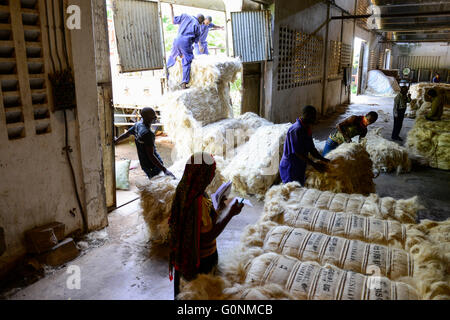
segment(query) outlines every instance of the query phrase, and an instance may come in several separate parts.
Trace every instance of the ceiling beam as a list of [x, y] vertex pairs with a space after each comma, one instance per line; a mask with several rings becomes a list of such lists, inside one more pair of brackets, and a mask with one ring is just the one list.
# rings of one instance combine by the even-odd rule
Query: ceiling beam
[[273, 2], [274, 1], [266, 0], [249, 0], [252, 2], [263, 5], [268, 6], [270, 6]]
[[381, 25], [379, 29], [375, 29], [381, 32], [391, 32], [400, 31], [429, 30], [449, 30], [450, 28], [450, 21], [446, 23], [435, 24], [433, 23], [427, 24], [429, 23], [417, 23], [413, 24], [405, 23], [397, 24], [385, 23], [381, 22]]
[[416, 6], [424, 7], [428, 6], [445, 5], [449, 3], [444, 2], [440, 2], [434, 1], [436, 2], [430, 2], [422, 3], [418, 2], [408, 3], [404, 3], [384, 4], [378, 4], [375, 6], [379, 7], [384, 8], [405, 7], [411, 7], [413, 6], [418, 7]]
[[357, 19], [378, 18], [403, 18], [410, 17], [408, 18], [419, 17], [431, 17], [446, 16], [450, 16], [450, 11], [433, 11], [431, 12], [420, 12], [408, 13], [386, 14], [369, 14], [361, 15], [339, 16], [335, 16], [331, 17], [331, 20], [336, 20]]
[[449, 2], [445, 0], [372, 0], [372, 3], [377, 6], [422, 6], [432, 4], [445, 4]]
[[450, 39], [423, 39], [419, 40], [415, 39], [417, 40], [380, 40], [379, 43], [391, 43], [389, 42], [398, 43], [411, 43], [428, 42], [434, 42], [449, 43], [450, 41]]
[[393, 32], [396, 35], [409, 35], [414, 34], [429, 35], [442, 34], [446, 34], [450, 35], [450, 32], [446, 30], [432, 31], [418, 30], [414, 30], [416, 31], [405, 31], [397, 32], [399, 31]]
[[436, 32], [445, 31], [449, 30], [450, 26], [450, 22], [447, 26], [432, 27], [424, 26], [414, 26], [414, 28], [402, 26], [396, 27], [382, 27], [379, 29], [375, 29], [381, 32], [389, 32], [404, 33], [431, 32]]

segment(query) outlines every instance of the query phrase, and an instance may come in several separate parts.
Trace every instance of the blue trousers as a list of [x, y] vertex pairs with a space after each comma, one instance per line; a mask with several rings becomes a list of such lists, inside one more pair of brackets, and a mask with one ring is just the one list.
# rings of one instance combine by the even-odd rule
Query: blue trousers
[[331, 151], [337, 148], [339, 145], [338, 143], [334, 141], [330, 138], [328, 138], [326, 142], [326, 144], [324, 148], [322, 156], [325, 157], [325, 155], [329, 153]]
[[288, 159], [283, 156], [279, 166], [280, 177], [283, 183], [293, 182], [298, 181], [303, 187], [305, 183], [306, 162], [305, 163], [299, 159], [292, 157], [292, 159]]
[[203, 42], [205, 43], [202, 43], [203, 49], [204, 47], [204, 52], [202, 53], [200, 52], [198, 43], [195, 43], [194, 46], [194, 51], [195, 55], [200, 55], [202, 54], [209, 55], [208, 47], [208, 43], [207, 42]]
[[192, 40], [189, 38], [179, 37], [174, 40], [172, 49], [169, 57], [167, 63], [167, 68], [171, 67], [176, 64], [176, 59], [178, 56], [182, 56], [182, 65], [183, 75], [182, 82], [187, 84], [190, 80], [191, 63], [194, 58], [192, 43]]

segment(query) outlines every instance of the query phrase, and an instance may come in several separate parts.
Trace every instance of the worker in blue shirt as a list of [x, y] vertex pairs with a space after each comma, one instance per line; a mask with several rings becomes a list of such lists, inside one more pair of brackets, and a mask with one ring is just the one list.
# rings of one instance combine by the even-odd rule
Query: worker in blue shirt
[[225, 27], [217, 26], [212, 23], [212, 18], [211, 16], [207, 16], [201, 26], [201, 34], [199, 40], [199, 41], [194, 44], [194, 51], [195, 55], [199, 55], [203, 54], [207, 55], [209, 54], [208, 47], [208, 43], [206, 40], [208, 36], [210, 30], [216, 30], [221, 29], [222, 31]]
[[440, 83], [440, 74], [436, 72], [435, 75], [432, 80], [433, 83]]
[[[302, 117], [296, 120], [296, 122], [289, 128], [285, 142], [283, 154], [280, 164], [280, 176], [283, 182], [286, 183], [296, 181], [300, 183], [303, 187], [305, 182], [305, 173], [307, 164], [311, 165], [316, 170], [323, 173], [326, 169], [326, 164], [329, 160], [320, 155], [320, 154], [315, 147], [312, 136], [311, 126], [316, 120], [316, 109], [312, 106], [305, 106], [302, 111]], [[315, 162], [309, 158], [309, 154], [320, 161]]]
[[172, 23], [179, 25], [178, 34], [173, 43], [173, 46], [167, 62], [167, 69], [176, 64], [176, 59], [179, 55], [182, 59], [182, 67], [183, 71], [182, 84], [182, 88], [186, 89], [190, 79], [190, 73], [192, 60], [194, 59], [193, 48], [193, 44], [198, 42], [201, 34], [200, 26], [204, 20], [204, 16], [200, 13], [196, 17], [186, 14], [182, 14], [179, 16], [174, 16], [173, 5], [171, 4]]

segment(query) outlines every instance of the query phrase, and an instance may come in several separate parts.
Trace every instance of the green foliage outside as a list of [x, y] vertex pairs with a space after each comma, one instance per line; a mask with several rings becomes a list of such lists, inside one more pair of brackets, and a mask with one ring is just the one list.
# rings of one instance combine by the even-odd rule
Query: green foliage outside
[[[163, 16], [164, 40], [165, 48], [167, 57], [169, 55], [172, 48], [173, 42], [177, 35], [178, 30], [178, 26], [172, 24], [172, 20], [170, 16], [165, 15]], [[219, 47], [218, 53], [226, 54], [226, 35], [224, 30], [213, 30], [209, 32], [207, 40], [209, 48]], [[225, 26], [225, 18], [222, 13], [216, 16], [211, 15], [213, 19], [213, 23], [219, 26]], [[210, 54], [215, 52], [210, 49]]]
[[[168, 8], [163, 8], [163, 19], [164, 41], [166, 56], [169, 56], [172, 49], [173, 42], [177, 35], [178, 30], [178, 26], [172, 24], [172, 20]], [[225, 30], [213, 30], [209, 32], [207, 40], [210, 54], [215, 54], [215, 50], [210, 49], [215, 47], [218, 48], [217, 53], [226, 54], [226, 34]], [[230, 94], [232, 101], [233, 112], [235, 116], [240, 115], [241, 105], [241, 97], [242, 79], [239, 75], [236, 81], [230, 84]], [[225, 16], [221, 13], [216, 14], [215, 12], [205, 10], [203, 13], [205, 16], [209, 15], [213, 18], [213, 23], [218, 26], [225, 26]], [[196, 15], [198, 9], [195, 9], [184, 7], [175, 10], [175, 15], [180, 14], [184, 10], [189, 14]]]

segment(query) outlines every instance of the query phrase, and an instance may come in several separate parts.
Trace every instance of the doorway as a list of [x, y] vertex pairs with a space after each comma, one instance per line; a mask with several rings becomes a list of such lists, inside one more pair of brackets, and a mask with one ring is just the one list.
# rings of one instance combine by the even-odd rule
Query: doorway
[[357, 95], [361, 94], [362, 89], [364, 89], [364, 80], [363, 76], [364, 68], [365, 57], [367, 45], [364, 40], [357, 37], [355, 37], [354, 44], [354, 50], [352, 66], [352, 70], [351, 93]]
[[[159, 102], [167, 93], [166, 72], [165, 67], [149, 70], [122, 72], [119, 58], [120, 46], [117, 39], [119, 31], [115, 29], [114, 0], [106, 0], [109, 38], [114, 110], [114, 135], [117, 137], [128, 130], [135, 123], [140, 120], [140, 110], [145, 107], [152, 107], [159, 116]], [[115, 147], [116, 176], [119, 168], [128, 169], [128, 183], [116, 189], [117, 208], [138, 198], [136, 183], [145, 182], [149, 180], [140, 166], [136, 149], [134, 138], [130, 137]], [[172, 24], [170, 5], [164, 2], [159, 2], [156, 10], [160, 18], [158, 30], [161, 34], [161, 47], [164, 62], [166, 61], [178, 31], [178, 26]], [[156, 136], [155, 142], [157, 151], [161, 156], [166, 167], [170, 167], [173, 163], [171, 157], [173, 146], [159, 120], [152, 128]], [[201, 13], [205, 16], [211, 16], [215, 25], [220, 26], [226, 26], [226, 17], [225, 12], [178, 5], [173, 5], [175, 16], [184, 13], [194, 15]], [[208, 33], [209, 55], [228, 54], [226, 27], [225, 30], [213, 30]], [[241, 95], [232, 93], [240, 93], [241, 84], [239, 81], [230, 87], [233, 107], [240, 106]]]
[[386, 48], [384, 56], [384, 60], [383, 69], [388, 70], [390, 69], [391, 61], [391, 50]]

